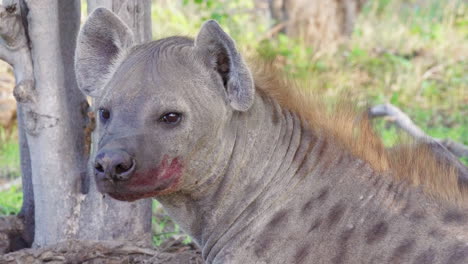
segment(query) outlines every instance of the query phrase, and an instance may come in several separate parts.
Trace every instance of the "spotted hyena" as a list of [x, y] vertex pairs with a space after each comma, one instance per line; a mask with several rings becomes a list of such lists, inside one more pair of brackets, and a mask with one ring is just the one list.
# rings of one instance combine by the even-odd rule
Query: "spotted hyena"
[[120, 200], [130, 201], [153, 196], [162, 203], [165, 209], [202, 249], [203, 258], [209, 263], [468, 263], [468, 217], [466, 203], [467, 192], [457, 183], [456, 171], [436, 161], [425, 146], [403, 147], [390, 153], [384, 149], [363, 118], [359, 122], [347, 107], [338, 107], [333, 115], [327, 114], [316, 100], [282, 81], [268, 67], [259, 73], [246, 65], [232, 40], [215, 21], [206, 21], [195, 38], [171, 37], [134, 46], [131, 30], [116, 16], [106, 9], [97, 9], [89, 18], [79, 34], [76, 56], [77, 80], [82, 91], [95, 98], [94, 105], [97, 117], [97, 146], [95, 160], [95, 178], [100, 191]]

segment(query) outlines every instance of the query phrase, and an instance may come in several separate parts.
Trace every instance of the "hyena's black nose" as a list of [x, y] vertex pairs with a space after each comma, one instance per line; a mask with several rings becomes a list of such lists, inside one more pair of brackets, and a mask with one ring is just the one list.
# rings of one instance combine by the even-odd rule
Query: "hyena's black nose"
[[98, 179], [106, 179], [115, 181], [119, 181], [128, 180], [132, 175], [135, 169], [135, 162], [132, 158], [127, 152], [120, 150], [107, 150], [99, 152], [96, 157], [94, 166], [95, 168], [95, 173]]

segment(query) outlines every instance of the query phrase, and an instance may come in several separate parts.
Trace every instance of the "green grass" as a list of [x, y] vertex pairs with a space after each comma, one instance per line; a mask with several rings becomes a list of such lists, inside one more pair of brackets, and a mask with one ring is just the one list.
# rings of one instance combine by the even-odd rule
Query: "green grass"
[[[19, 148], [16, 135], [16, 128], [13, 128], [10, 132], [0, 127], [0, 184], [5, 184], [19, 177], [20, 175], [20, 167]], [[22, 191], [20, 185], [13, 185], [12, 187], [6, 190], [0, 191], [0, 216], [14, 214], [18, 213], [22, 204]]]
[[12, 131], [7, 131], [0, 126], [0, 183], [6, 181], [16, 178], [20, 176], [20, 167], [19, 148], [16, 136], [16, 128], [13, 128]]
[[21, 186], [17, 185], [10, 187], [9, 189], [4, 191], [0, 191], [0, 216], [7, 215], [17, 214], [20, 211], [22, 203], [22, 193]]
[[178, 225], [174, 222], [173, 222], [171, 218], [165, 214], [164, 210], [159, 202], [153, 199], [153, 206], [152, 204], [153, 209], [152, 226], [153, 234], [152, 239], [154, 246], [160, 246], [166, 239], [171, 238], [182, 239], [186, 244], [191, 242], [191, 238], [183, 233]]

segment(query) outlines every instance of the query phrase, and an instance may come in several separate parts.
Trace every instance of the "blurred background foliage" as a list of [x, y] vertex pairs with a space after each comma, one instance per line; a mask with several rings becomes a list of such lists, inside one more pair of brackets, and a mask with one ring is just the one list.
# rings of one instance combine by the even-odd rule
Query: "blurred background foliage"
[[[271, 18], [267, 0], [155, 0], [152, 6], [153, 35], [155, 39], [173, 35], [195, 36], [203, 22], [209, 19], [216, 19], [233, 38], [244, 55], [251, 60], [263, 60], [272, 61], [284, 69], [291, 78], [322, 96], [333, 99], [345, 94], [352, 96], [358, 106], [364, 107], [389, 102], [403, 110], [429, 135], [438, 138], [448, 138], [468, 145], [468, 6], [465, 0], [368, 0], [357, 15], [351, 36], [345, 39], [319, 46], [290, 35], [274, 27], [280, 22]], [[19, 155], [15, 124], [0, 129], [0, 185], [5, 186], [19, 177]], [[167, 238], [182, 236], [179, 228], [164, 213], [158, 203], [154, 201], [153, 240], [157, 246]], [[17, 213], [21, 206], [21, 188], [12, 184], [0, 189], [0, 215]], [[382, 137], [386, 145], [390, 146], [397, 141], [399, 131], [390, 123], [383, 119], [374, 121], [375, 127]], [[11, 74], [6, 64], [0, 64], [0, 77]], [[86, 8], [82, 6], [84, 21]]]

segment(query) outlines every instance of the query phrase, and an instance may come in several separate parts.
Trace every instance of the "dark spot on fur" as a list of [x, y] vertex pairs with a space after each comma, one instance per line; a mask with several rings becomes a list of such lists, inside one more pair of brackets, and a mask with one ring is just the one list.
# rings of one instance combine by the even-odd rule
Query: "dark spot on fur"
[[391, 263], [407, 263], [407, 259], [408, 255], [412, 252], [415, 247], [415, 240], [413, 239], [406, 239], [396, 248], [395, 249], [391, 258]]
[[310, 253], [310, 245], [304, 245], [298, 250], [294, 256], [294, 262], [292, 263], [298, 263], [298, 264], [303, 262], [307, 258]]
[[338, 243], [339, 247], [337, 255], [331, 261], [335, 264], [340, 264], [347, 263], [347, 261], [346, 261], [348, 249], [347, 250], [348, 243], [352, 236], [354, 232], [354, 227], [351, 227], [342, 232], [338, 239], [339, 239]]
[[308, 164], [309, 156], [311, 153], [315, 145], [315, 143], [311, 141], [310, 143], [309, 141], [307, 148], [303, 157], [301, 161], [298, 166], [297, 170], [296, 175], [301, 175], [304, 177], [308, 175], [309, 175], [310, 168], [310, 164], [309, 166], [307, 166]]
[[446, 224], [462, 224], [466, 223], [466, 219], [465, 215], [461, 212], [457, 210], [451, 210], [447, 212], [446, 212], [443, 217], [443, 222]]
[[332, 263], [335, 264], [343, 264], [345, 263], [346, 255], [346, 249], [340, 249], [335, 257], [332, 258]]
[[317, 218], [312, 224], [309, 228], [308, 230], [308, 234], [309, 233], [316, 229], [321, 225], [322, 221], [322, 219], [321, 218]]
[[361, 170], [362, 169], [366, 166], [366, 162], [365, 162], [361, 160], [360, 160], [357, 167], [357, 170]]
[[306, 215], [310, 212], [312, 208], [314, 203], [314, 199], [309, 200], [307, 203], [306, 202], [303, 206], [301, 211], [302, 213], [302, 215]]
[[288, 211], [284, 210], [282, 210], [276, 213], [268, 224], [267, 228], [274, 228], [276, 227], [283, 222], [287, 220], [287, 215]]
[[337, 165], [341, 165], [341, 164], [344, 160], [344, 154], [340, 154], [336, 163]]
[[413, 263], [414, 264], [430, 264], [434, 263], [435, 257], [435, 252], [433, 248], [429, 248], [418, 255]]
[[328, 196], [329, 192], [329, 188], [327, 187], [323, 187], [325, 188], [322, 188], [317, 197], [317, 200], [321, 202], [324, 202]]
[[412, 203], [410, 199], [409, 198], [405, 201], [403, 201], [405, 204], [403, 208], [401, 209], [401, 213], [404, 214], [408, 214], [408, 213], [412, 208]]
[[369, 244], [371, 244], [379, 241], [383, 239], [388, 232], [389, 227], [388, 226], [387, 222], [383, 221], [381, 221], [372, 227], [366, 234], [366, 242]]
[[340, 239], [340, 243], [346, 243], [349, 239], [350, 241], [351, 236], [352, 236], [355, 229], [353, 228], [355, 227], [350, 227], [352, 228], [348, 228], [344, 231], [342, 233], [339, 238]]
[[380, 183], [381, 185], [383, 179], [382, 178], [381, 176], [376, 174], [375, 172], [371, 172], [371, 176], [369, 177], [373, 178], [373, 186], [380, 186]]
[[403, 180], [402, 182], [396, 183], [396, 184], [392, 182], [392, 192], [394, 196], [393, 199], [397, 202], [401, 201], [405, 196], [405, 187]]
[[323, 204], [327, 197], [329, 192], [329, 188], [327, 187], [323, 187], [319, 192], [319, 193], [317, 197], [310, 200], [302, 206], [302, 212], [301, 210], [302, 215], [308, 215], [316, 203], [317, 202], [321, 204]]
[[429, 231], [428, 235], [438, 240], [439, 240], [445, 237], [445, 233], [443, 231], [435, 229], [431, 229], [433, 230]]
[[340, 203], [335, 204], [329, 212], [327, 219], [327, 224], [329, 228], [330, 228], [340, 221], [342, 217], [344, 214], [346, 208], [344, 204], [342, 202], [338, 202]]
[[280, 114], [280, 111], [276, 109], [273, 109], [272, 114], [272, 121], [274, 125], [277, 125], [279, 122], [280, 116], [279, 118]]
[[413, 212], [410, 216], [410, 220], [416, 223], [418, 223], [425, 219], [426, 216], [424, 212], [422, 211], [417, 211]]
[[319, 158], [322, 157], [328, 145], [328, 143], [326, 139], [324, 140], [323, 140], [319, 146], [317, 147], [319, 147], [318, 152], [318, 154], [317, 154]]
[[256, 241], [254, 251], [254, 252], [258, 258], [264, 255], [269, 252], [272, 246], [274, 241], [278, 235], [279, 230], [281, 230], [280, 224], [284, 223], [287, 219], [288, 210], [281, 210], [273, 215], [272, 219], [270, 221], [264, 229], [261, 234], [258, 241]]
[[270, 250], [274, 237], [270, 235], [268, 235], [260, 237], [260, 241], [257, 241], [255, 245], [254, 253], [255, 253], [257, 257], [260, 257]]
[[449, 257], [447, 261], [447, 264], [464, 264], [468, 263], [468, 246], [461, 244], [457, 244], [449, 250]]
[[333, 162], [335, 159], [335, 157], [328, 155], [327, 155], [325, 160], [324, 160], [320, 169], [317, 173], [319, 175], [324, 175], [327, 170], [328, 172], [328, 170], [333, 163]]
[[390, 182], [387, 187], [387, 191], [391, 191], [394, 185], [394, 183], [392, 182]]

